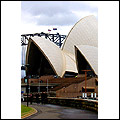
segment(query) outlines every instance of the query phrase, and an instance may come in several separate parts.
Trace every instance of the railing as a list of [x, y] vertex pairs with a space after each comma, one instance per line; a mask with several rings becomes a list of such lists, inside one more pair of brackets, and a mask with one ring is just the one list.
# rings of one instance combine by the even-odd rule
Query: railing
[[[98, 101], [97, 100], [87, 99], [74, 98], [70, 98], [56, 97], [48, 97], [47, 100], [47, 104], [52, 104], [64, 106], [72, 107], [81, 109], [85, 109], [93, 111], [98, 112]], [[36, 98], [34, 96], [33, 101], [34, 102], [36, 102]], [[39, 97], [40, 103], [41, 101], [41, 97]], [[24, 97], [25, 99], [26, 102], [26, 97]]]

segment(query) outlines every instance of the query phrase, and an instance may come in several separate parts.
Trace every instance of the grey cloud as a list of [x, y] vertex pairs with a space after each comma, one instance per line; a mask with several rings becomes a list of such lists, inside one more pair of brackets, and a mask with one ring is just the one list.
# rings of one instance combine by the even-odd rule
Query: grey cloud
[[41, 14], [42, 14], [46, 15], [51, 16], [58, 13], [66, 12], [65, 7], [63, 7], [63, 5], [58, 2], [54, 2], [44, 1], [39, 1], [35, 2], [31, 1], [32, 2], [24, 2], [26, 1], [22, 2], [22, 9], [27, 11], [31, 13], [31, 14], [35, 16]]
[[91, 12], [96, 11], [97, 11], [97, 8], [91, 8], [89, 5], [79, 1], [74, 1], [76, 2], [72, 1], [22, 1], [22, 3], [21, 7], [22, 11], [26, 11], [26, 12], [30, 13], [33, 18], [33, 20], [35, 16], [40, 16], [38, 15], [43, 16], [38, 19], [39, 18], [35, 18], [37, 20], [35, 20], [37, 25], [59, 25], [74, 24], [77, 20], [78, 22], [78, 18], [72, 13], [72, 10], [77, 11], [77, 10], [88, 11], [88, 8]]
[[56, 14], [56, 16], [54, 16], [50, 17], [45, 15], [46, 16], [42, 15], [44, 16], [41, 16], [41, 18], [38, 18], [36, 23], [39, 25], [69, 25], [77, 23], [75, 22], [78, 21], [77, 17], [73, 14], [66, 14], [62, 15], [60, 14]]

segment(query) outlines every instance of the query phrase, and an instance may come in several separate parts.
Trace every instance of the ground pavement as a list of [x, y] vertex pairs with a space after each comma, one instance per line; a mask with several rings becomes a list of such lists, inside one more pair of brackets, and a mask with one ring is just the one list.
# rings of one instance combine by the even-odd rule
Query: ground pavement
[[[28, 106], [31, 107], [35, 108], [38, 112], [35, 114], [26, 118], [23, 119], [98, 119], [98, 114], [94, 112], [86, 110], [77, 109], [75, 108], [67, 107], [56, 105], [49, 104], [43, 105], [35, 103], [34, 103], [31, 105]], [[26, 105], [27, 104], [26, 102], [22, 102], [22, 104]]]

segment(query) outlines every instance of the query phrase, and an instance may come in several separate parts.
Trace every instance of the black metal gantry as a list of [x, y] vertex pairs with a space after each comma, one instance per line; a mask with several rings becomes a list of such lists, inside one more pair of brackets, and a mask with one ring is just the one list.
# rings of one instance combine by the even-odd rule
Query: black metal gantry
[[62, 46], [64, 39], [65, 41], [66, 35], [60, 35], [59, 33], [55, 34], [51, 34], [42, 32], [41, 33], [29, 34], [24, 34], [20, 35], [22, 36], [21, 43], [21, 45], [27, 45], [27, 41], [25, 41], [29, 39], [29, 37], [39, 36], [37, 37], [43, 37], [50, 40], [50, 41], [54, 42], [57, 46], [61, 47], [61, 44]]

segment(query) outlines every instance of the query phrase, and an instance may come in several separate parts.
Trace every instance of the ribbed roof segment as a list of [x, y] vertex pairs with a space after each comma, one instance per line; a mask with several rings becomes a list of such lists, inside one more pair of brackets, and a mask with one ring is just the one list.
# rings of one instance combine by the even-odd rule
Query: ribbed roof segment
[[[36, 45], [46, 58], [50, 64], [54, 71], [58, 76], [63, 77], [63, 75], [64, 75], [66, 71], [78, 73], [75, 60], [74, 57], [75, 56], [69, 53], [67, 53], [63, 51], [57, 46], [52, 42], [44, 38], [38, 37], [31, 37], [29, 41], [30, 42], [32, 42]], [[27, 56], [26, 60], [27, 60], [29, 55], [30, 43], [29, 43], [27, 53], [26, 57]]]
[[71, 53], [75, 55], [74, 45], [88, 45], [96, 47], [98, 46], [98, 24], [96, 19], [95, 16], [91, 15], [83, 18], [75, 24], [69, 33], [62, 47], [63, 50]]
[[66, 68], [65, 67], [66, 71], [71, 72], [78, 73], [78, 72], [75, 59], [74, 60], [74, 55], [70, 54], [72, 53], [68, 53], [64, 51], [63, 52], [63, 53], [65, 57], [66, 66], [65, 64]]
[[62, 77], [65, 72], [65, 61], [63, 60], [64, 58], [62, 57], [64, 57], [62, 52], [60, 48], [57, 47], [59, 46], [57, 46], [52, 42], [44, 38], [38, 37], [31, 37], [31, 39], [34, 43], [36, 45], [46, 58], [55, 72], [58, 76]]
[[85, 58], [95, 73], [97, 76], [98, 74], [98, 48], [93, 46], [83, 45], [78, 45], [76, 46], [77, 48]]

